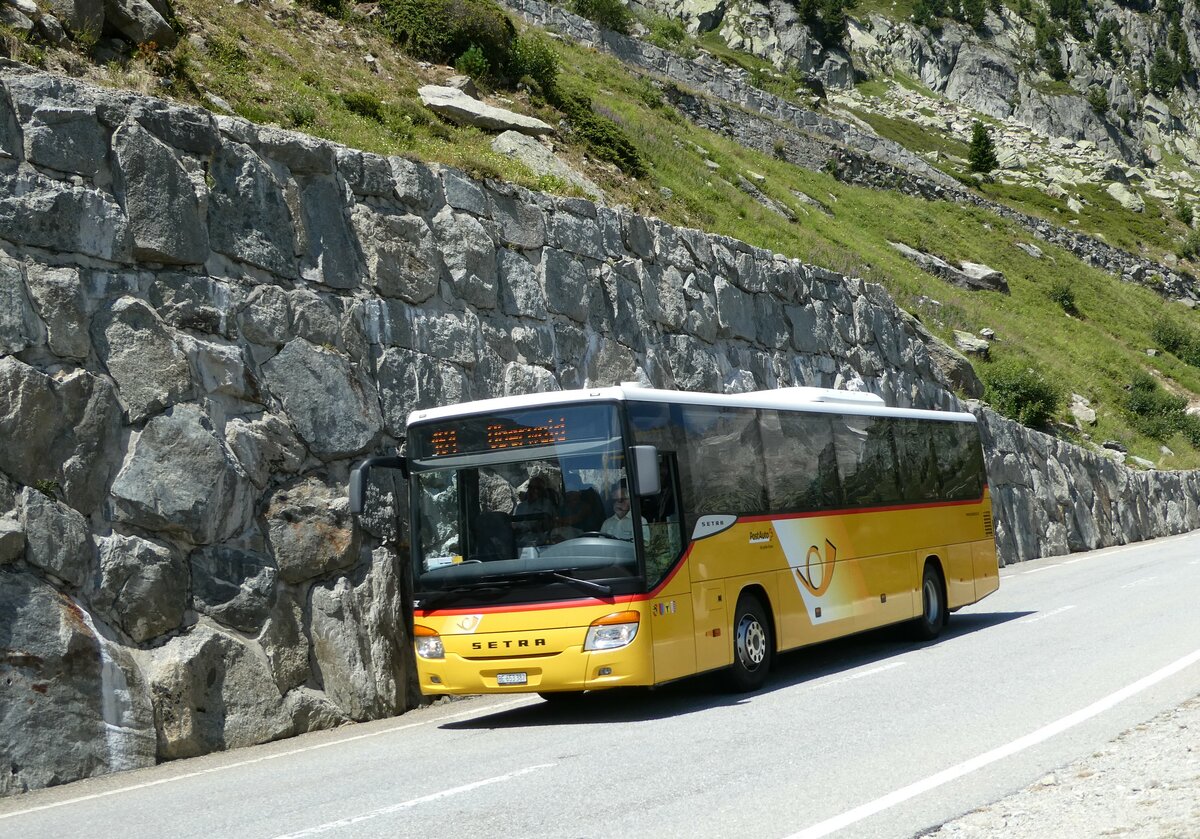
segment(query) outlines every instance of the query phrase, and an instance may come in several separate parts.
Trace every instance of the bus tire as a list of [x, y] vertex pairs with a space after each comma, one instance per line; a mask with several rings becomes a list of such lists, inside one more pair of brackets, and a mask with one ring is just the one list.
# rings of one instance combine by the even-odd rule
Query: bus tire
[[733, 692], [749, 692], [761, 688], [766, 680], [772, 660], [773, 648], [770, 623], [766, 610], [757, 596], [743, 593], [738, 600], [733, 622], [733, 662], [727, 673], [727, 684]]
[[911, 622], [911, 629], [914, 640], [927, 641], [937, 638], [947, 621], [945, 590], [940, 572], [934, 563], [927, 562], [924, 569], [921, 590], [922, 614]]

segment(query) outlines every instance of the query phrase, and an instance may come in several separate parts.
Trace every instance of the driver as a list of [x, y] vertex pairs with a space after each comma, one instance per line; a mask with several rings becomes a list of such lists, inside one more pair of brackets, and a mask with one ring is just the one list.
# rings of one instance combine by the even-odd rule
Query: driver
[[[630, 512], [631, 508], [628, 490], [622, 481], [613, 486], [612, 499], [614, 514], [604, 521], [601, 527], [602, 534], [627, 541], [633, 541], [633, 518]], [[645, 519], [641, 518], [643, 540], [648, 541], [650, 537], [648, 524]]]
[[598, 494], [593, 487], [589, 486], [585, 488], [569, 490], [565, 493], [562, 512], [557, 521], [557, 525], [552, 535], [559, 541], [575, 538], [590, 532], [594, 533], [598, 531], [604, 519], [603, 507]]

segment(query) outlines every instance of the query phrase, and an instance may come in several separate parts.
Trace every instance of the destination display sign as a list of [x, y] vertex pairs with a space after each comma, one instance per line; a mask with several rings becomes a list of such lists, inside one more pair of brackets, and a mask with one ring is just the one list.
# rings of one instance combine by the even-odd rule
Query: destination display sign
[[570, 407], [521, 411], [502, 415], [465, 417], [409, 428], [409, 449], [417, 459], [442, 458], [474, 453], [497, 452], [571, 443], [605, 440], [617, 434], [613, 409], [608, 406]]

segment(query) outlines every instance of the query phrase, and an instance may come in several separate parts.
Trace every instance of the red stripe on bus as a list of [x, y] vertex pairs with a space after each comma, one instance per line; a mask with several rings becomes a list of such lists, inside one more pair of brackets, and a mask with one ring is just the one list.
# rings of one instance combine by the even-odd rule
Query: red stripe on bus
[[[517, 604], [471, 608], [424, 611], [414, 611], [414, 617], [448, 616], [470, 614], [490, 614], [523, 611], [537, 611], [551, 609], [572, 608], [610, 602], [597, 598], [582, 598], [571, 600], [524, 604]], [[642, 593], [617, 596], [611, 601], [614, 605], [648, 601], [655, 598], [662, 589], [666, 587], [685, 566], [692, 547], [690, 543], [685, 554], [668, 575], [648, 593]]]

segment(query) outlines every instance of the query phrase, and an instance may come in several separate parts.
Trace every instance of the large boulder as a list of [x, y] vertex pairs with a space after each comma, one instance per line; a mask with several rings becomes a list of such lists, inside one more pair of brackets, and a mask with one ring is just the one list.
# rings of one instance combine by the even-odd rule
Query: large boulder
[[491, 148], [498, 153], [513, 158], [524, 165], [537, 175], [553, 177], [579, 188], [595, 200], [604, 200], [604, 193], [595, 183], [565, 163], [548, 148], [536, 139], [526, 134], [510, 130], [502, 133], [492, 141]]
[[945, 96], [995, 118], [1002, 119], [1012, 114], [1018, 90], [1018, 75], [1008, 56], [998, 51], [976, 45], [964, 46], [960, 51], [946, 82]]
[[40, 337], [39, 323], [26, 291], [23, 267], [18, 261], [0, 257], [0, 353], [15, 354], [38, 342]]
[[252, 485], [243, 470], [215, 433], [207, 416], [195, 405], [178, 405], [169, 412], [153, 418], [133, 441], [130, 452], [111, 489], [114, 516], [118, 520], [150, 530], [183, 537], [196, 544], [209, 544], [226, 539], [243, 531], [251, 518], [253, 510]]
[[382, 296], [401, 299], [414, 304], [425, 302], [437, 292], [442, 273], [442, 263], [438, 248], [428, 223], [420, 216], [404, 214], [387, 213], [363, 204], [357, 204], [353, 211], [353, 222], [365, 255], [369, 281]]
[[358, 533], [353, 527], [343, 484], [329, 486], [313, 476], [280, 489], [271, 495], [266, 510], [269, 540], [281, 580], [288, 583], [297, 583], [351, 567], [358, 560]]
[[91, 618], [73, 601], [30, 574], [0, 571], [0, 685], [4, 686], [0, 706], [0, 796], [68, 782], [108, 772], [151, 766], [155, 763], [155, 737], [149, 693], [138, 668], [126, 652], [100, 637]]
[[164, 13], [166, 9], [165, 2], [157, 5], [145, 0], [104, 0], [106, 21], [119, 31], [132, 42], [138, 45], [152, 43], [161, 48], [169, 49], [177, 43], [178, 37], [166, 19]]
[[354, 578], [342, 577], [330, 584], [313, 587], [311, 595], [310, 622], [308, 632], [313, 644], [313, 659], [316, 675], [328, 698], [352, 719], [363, 720], [398, 713], [410, 707], [409, 686], [413, 667], [411, 648], [406, 637], [403, 614], [406, 607], [401, 588], [397, 561], [387, 550], [379, 549], [373, 553], [366, 572]]
[[74, 267], [55, 267], [32, 264], [27, 267], [27, 281], [30, 295], [47, 331], [47, 342], [50, 349], [59, 358], [80, 361], [85, 360], [91, 352], [89, 307], [83, 289], [79, 269]]
[[212, 181], [208, 211], [209, 233], [213, 249], [230, 257], [289, 278], [297, 277], [296, 254], [296, 234], [283, 187], [267, 163], [257, 156], [251, 148], [243, 144], [226, 142], [219, 149], [209, 170]]
[[0, 172], [0, 239], [55, 251], [96, 257], [110, 262], [127, 263], [131, 260], [132, 240], [124, 211], [106, 192], [53, 179], [31, 168], [21, 167], [13, 173]]
[[123, 297], [115, 302], [109, 310], [97, 316], [93, 324], [93, 336], [98, 352], [118, 386], [119, 397], [128, 414], [130, 422], [136, 424], [193, 394], [192, 372], [186, 355], [163, 323], [155, 310], [142, 301], [129, 297]]
[[490, 309], [497, 307], [497, 286], [496, 245], [481, 223], [473, 215], [454, 211], [447, 205], [435, 217], [432, 225], [451, 279], [451, 283], [458, 297], [479, 308]]
[[275, 397], [310, 450], [319, 457], [331, 459], [350, 456], [366, 449], [375, 438], [382, 424], [377, 400], [361, 376], [352, 370], [349, 360], [343, 355], [312, 344], [302, 338], [296, 338], [287, 344], [282, 351], [263, 366], [263, 379], [268, 390]]
[[199, 624], [189, 632], [152, 651], [148, 656], [146, 672], [153, 696], [154, 718], [158, 734], [158, 757], [165, 760], [196, 756], [214, 751], [258, 744], [291, 735], [295, 729], [263, 656], [235, 637]]
[[61, 22], [64, 27], [77, 37], [82, 36], [83, 40], [99, 38], [102, 30], [104, 19], [104, 0], [45, 0], [45, 7]]
[[417, 89], [422, 103], [439, 115], [459, 124], [497, 131], [514, 130], [525, 134], [538, 135], [555, 133], [554, 127], [536, 118], [523, 115], [504, 109], [487, 105], [456, 88], [433, 85], [427, 85]]
[[94, 551], [88, 522], [78, 511], [49, 497], [39, 490], [27, 487], [20, 493], [21, 523], [27, 542], [25, 558], [28, 563], [49, 573], [75, 587], [79, 587], [90, 578], [93, 564]]
[[228, 546], [207, 546], [191, 556], [192, 602], [197, 611], [211, 617], [224, 625], [253, 635], [261, 630], [270, 610], [275, 594], [276, 566], [268, 556]]
[[114, 132], [112, 143], [125, 206], [134, 242], [134, 256], [152, 262], [191, 264], [204, 262], [209, 253], [207, 229], [194, 184], [171, 148], [153, 135], [131, 117]]
[[134, 642], [141, 643], [176, 629], [181, 625], [187, 603], [187, 580], [185, 566], [178, 554], [168, 545], [134, 536], [111, 535], [97, 540], [99, 557], [98, 572], [91, 600], [101, 612], [111, 617]]
[[61, 374], [54, 379], [10, 356], [0, 358], [0, 440], [21, 441], [19, 445], [0, 445], [0, 469], [27, 487], [42, 483], [57, 484], [68, 504], [87, 514], [100, 506], [116, 458], [120, 456], [119, 444], [121, 411], [109, 381], [82, 370]]

